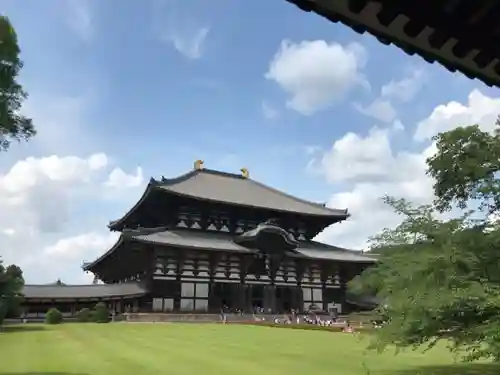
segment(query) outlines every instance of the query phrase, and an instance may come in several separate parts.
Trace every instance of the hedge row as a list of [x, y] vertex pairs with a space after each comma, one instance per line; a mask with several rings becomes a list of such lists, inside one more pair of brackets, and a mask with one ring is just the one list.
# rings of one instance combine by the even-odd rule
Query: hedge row
[[[100, 302], [95, 305], [94, 309], [82, 308], [76, 315], [76, 320], [79, 322], [86, 322], [105, 323], [109, 322], [109, 311], [104, 303]], [[50, 308], [45, 317], [45, 322], [48, 324], [58, 324], [63, 321], [63, 317], [61, 312], [56, 308]]]

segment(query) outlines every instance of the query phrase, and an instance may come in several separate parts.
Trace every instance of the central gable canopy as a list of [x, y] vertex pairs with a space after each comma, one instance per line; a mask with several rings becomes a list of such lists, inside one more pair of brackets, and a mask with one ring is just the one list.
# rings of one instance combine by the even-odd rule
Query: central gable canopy
[[261, 223], [257, 227], [238, 236], [234, 240], [235, 242], [242, 245], [257, 249], [265, 253], [276, 255], [283, 254], [288, 251], [293, 251], [299, 246], [299, 242], [295, 239], [293, 235], [282, 228], [276, 225], [269, 223]]

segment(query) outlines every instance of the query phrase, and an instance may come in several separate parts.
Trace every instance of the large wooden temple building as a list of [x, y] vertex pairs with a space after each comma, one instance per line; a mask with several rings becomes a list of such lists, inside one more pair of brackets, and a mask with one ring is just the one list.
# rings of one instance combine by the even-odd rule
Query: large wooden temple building
[[430, 63], [437, 62], [453, 72], [458, 71], [470, 78], [477, 78], [491, 86], [500, 86], [500, 34], [498, 23], [500, 12], [500, 2], [493, 0], [286, 0], [305, 11], [320, 15], [335, 23], [339, 22], [359, 33], [369, 33], [386, 45], [393, 44], [410, 55], [418, 55]]
[[251, 179], [247, 170], [243, 168], [240, 174], [235, 174], [205, 169], [202, 161], [196, 161], [193, 170], [176, 178], [151, 179], [141, 198], [123, 217], [109, 224], [110, 230], [121, 232], [118, 242], [98, 258], [83, 265], [85, 271], [92, 272], [101, 283], [75, 286], [61, 285], [27, 285], [24, 290], [27, 312], [38, 313], [54, 305], [68, 314], [98, 301], [106, 301], [115, 312], [218, 312], [222, 309], [237, 311], [262, 311], [275, 313], [314, 308], [326, 311], [334, 307], [341, 311], [347, 308], [346, 283], [376, 260], [366, 254], [317, 242], [312, 239], [328, 226], [346, 220], [349, 215], [346, 209], [335, 209], [294, 197]]

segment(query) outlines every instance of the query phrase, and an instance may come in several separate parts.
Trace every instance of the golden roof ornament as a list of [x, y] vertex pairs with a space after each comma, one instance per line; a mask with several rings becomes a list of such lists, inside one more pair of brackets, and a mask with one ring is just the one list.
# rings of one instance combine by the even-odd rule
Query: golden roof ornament
[[194, 170], [202, 170], [203, 168], [204, 161], [202, 160], [196, 160], [194, 163]]
[[241, 168], [240, 170], [242, 174], [243, 177], [245, 178], [249, 178], [249, 172], [247, 168]]

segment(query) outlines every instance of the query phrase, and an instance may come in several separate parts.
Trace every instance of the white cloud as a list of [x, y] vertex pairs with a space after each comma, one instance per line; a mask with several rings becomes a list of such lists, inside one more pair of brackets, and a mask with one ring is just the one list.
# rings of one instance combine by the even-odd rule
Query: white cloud
[[207, 27], [203, 27], [192, 31], [188, 30], [182, 31], [178, 29], [165, 34], [162, 39], [167, 42], [171, 43], [175, 49], [189, 60], [196, 60], [202, 57], [205, 45], [210, 29]]
[[484, 131], [492, 131], [495, 127], [495, 122], [500, 113], [500, 98], [494, 98], [486, 96], [478, 90], [473, 90], [468, 97], [467, 103], [463, 104], [455, 101], [451, 101], [445, 104], [436, 107], [428, 118], [418, 123], [414, 138], [419, 141], [426, 140], [431, 138], [438, 133], [448, 131], [460, 126], [465, 126], [477, 124]]
[[99, 172], [107, 166], [108, 162], [107, 156], [101, 153], [92, 155], [85, 159], [73, 156], [62, 157], [52, 156], [41, 158], [30, 157], [16, 162], [6, 174], [0, 176], [0, 224], [3, 221], [13, 228], [33, 227], [40, 231], [55, 232], [60, 231], [68, 219], [72, 198], [87, 185], [91, 183], [93, 178], [98, 176]]
[[279, 111], [275, 108], [269, 104], [265, 101], [262, 101], [261, 106], [262, 112], [265, 118], [270, 119], [270, 120], [275, 119], [279, 117]]
[[106, 167], [108, 163], [108, 159], [106, 155], [101, 153], [91, 155], [85, 159], [74, 156], [61, 157], [54, 155], [47, 157], [39, 158], [29, 157], [16, 163], [5, 176], [0, 176], [0, 188], [4, 193], [13, 194], [21, 194], [39, 185], [49, 184], [53, 182], [62, 184], [80, 182], [88, 182], [93, 172], [101, 170]]
[[396, 132], [405, 130], [405, 126], [403, 124], [400, 120], [396, 119], [393, 123], [392, 126], [392, 130]]
[[111, 232], [105, 234], [98, 232], [90, 232], [74, 236], [60, 239], [52, 245], [46, 246], [43, 250], [44, 255], [53, 261], [57, 262], [64, 261], [78, 262], [94, 260], [110, 248], [117, 241], [119, 234]]
[[[31, 157], [18, 161], [5, 173], [0, 175], [0, 241], [2, 245], [2, 256], [6, 263], [16, 263], [22, 267], [29, 282], [49, 282], [64, 274], [68, 282], [82, 281], [83, 272], [79, 268], [82, 260], [91, 260], [104, 251], [116, 236], [106, 233], [104, 218], [99, 220], [99, 215], [107, 216], [103, 212], [100, 203], [107, 197], [101, 186], [110, 180], [109, 188], [115, 189], [120, 184], [120, 189], [134, 188], [143, 179], [142, 170], [137, 168], [135, 175], [127, 175], [118, 167], [109, 172], [109, 157], [103, 153], [95, 153], [85, 158], [74, 156], [51, 156], [39, 158]], [[86, 222], [82, 217], [83, 207], [93, 207], [87, 227], [95, 227], [98, 231], [89, 231], [85, 234], [70, 236], [69, 233], [82, 231], [81, 224]], [[104, 232], [100, 235], [101, 228]]]
[[4, 228], [3, 230], [2, 228], [2, 232], [6, 235], [8, 236], [12, 236], [17, 232], [14, 229], [10, 228]]
[[405, 103], [410, 101], [415, 98], [415, 97], [427, 81], [424, 71], [416, 69], [418, 70], [412, 70], [408, 76], [400, 80], [392, 80], [381, 88], [380, 94], [371, 104], [364, 106], [358, 103], [355, 103], [355, 108], [365, 115], [376, 119], [385, 123], [392, 123], [397, 117], [397, 112], [394, 106], [394, 102]]
[[388, 98], [402, 102], [408, 102], [415, 98], [415, 97], [425, 84], [427, 82], [427, 78], [423, 70], [419, 69], [415, 69], [417, 70], [412, 70], [408, 76], [400, 80], [393, 80], [381, 88], [381, 97]]
[[355, 108], [365, 115], [372, 117], [376, 119], [385, 123], [389, 123], [393, 121], [396, 117], [397, 113], [392, 104], [391, 101], [385, 99], [377, 98], [371, 104], [366, 107], [364, 107], [358, 103], [355, 103]]
[[132, 188], [136, 187], [141, 186], [144, 181], [143, 171], [141, 167], [137, 167], [135, 174], [128, 174], [124, 172], [121, 168], [116, 167], [111, 171], [105, 184], [106, 186], [117, 189]]
[[368, 86], [368, 84], [361, 72], [365, 62], [365, 50], [361, 45], [354, 43], [344, 46], [337, 43], [328, 43], [323, 40], [295, 42], [284, 40], [271, 62], [265, 78], [274, 81], [291, 97], [287, 102], [287, 106], [304, 115], [310, 115], [318, 111], [326, 109], [346, 95], [351, 88], [360, 85]]
[[332, 226], [319, 235], [318, 239], [344, 246], [357, 249], [365, 248], [368, 237], [375, 235], [385, 228], [394, 226], [402, 219], [380, 200], [382, 196], [387, 195], [405, 198], [415, 203], [420, 204], [430, 203], [433, 197], [432, 180], [425, 174], [426, 168], [425, 160], [435, 151], [435, 146], [431, 145], [420, 153], [396, 152], [392, 149], [388, 131], [374, 130], [365, 138], [349, 133], [340, 140], [336, 142], [332, 150], [325, 154], [322, 161], [323, 172], [329, 182], [354, 182], [352, 190], [341, 192], [333, 195], [327, 204], [332, 207], [348, 207], [351, 216], [346, 222]]
[[89, 0], [66, 0], [65, 7], [65, 21], [69, 28], [83, 40], [88, 41], [92, 39], [95, 33], [95, 26], [93, 21]]
[[[364, 137], [358, 134], [348, 133], [334, 143], [332, 149], [324, 153], [321, 159], [316, 161], [316, 170], [322, 173], [328, 182], [349, 184], [353, 187], [333, 195], [327, 204], [332, 207], [347, 207], [352, 216], [345, 222], [331, 226], [318, 236], [320, 240], [352, 248], [365, 248], [369, 237], [378, 233], [385, 228], [395, 227], [402, 219], [380, 200], [381, 196], [388, 195], [405, 198], [416, 204], [427, 204], [433, 201], [432, 179], [426, 175], [426, 159], [437, 151], [435, 143], [427, 144], [420, 152], [396, 151], [390, 137], [392, 133], [388, 130], [374, 128]], [[427, 139], [438, 132], [450, 130], [459, 126], [477, 123], [485, 130], [492, 130], [497, 116], [500, 111], [500, 98], [491, 98], [475, 90], [470, 93], [467, 105], [452, 102], [436, 107], [426, 119], [420, 122], [417, 131], [420, 139]]]
[[[418, 176], [420, 171], [425, 170], [425, 159], [421, 153], [416, 154], [404, 151], [394, 152], [391, 145], [390, 133], [387, 129], [372, 128], [366, 138], [354, 133], [347, 133], [340, 139], [336, 141], [330, 150], [324, 153], [319, 163], [319, 170], [330, 183], [347, 182], [358, 182], [362, 183], [373, 182], [402, 182], [410, 180]], [[425, 150], [425, 156], [429, 152]]]

